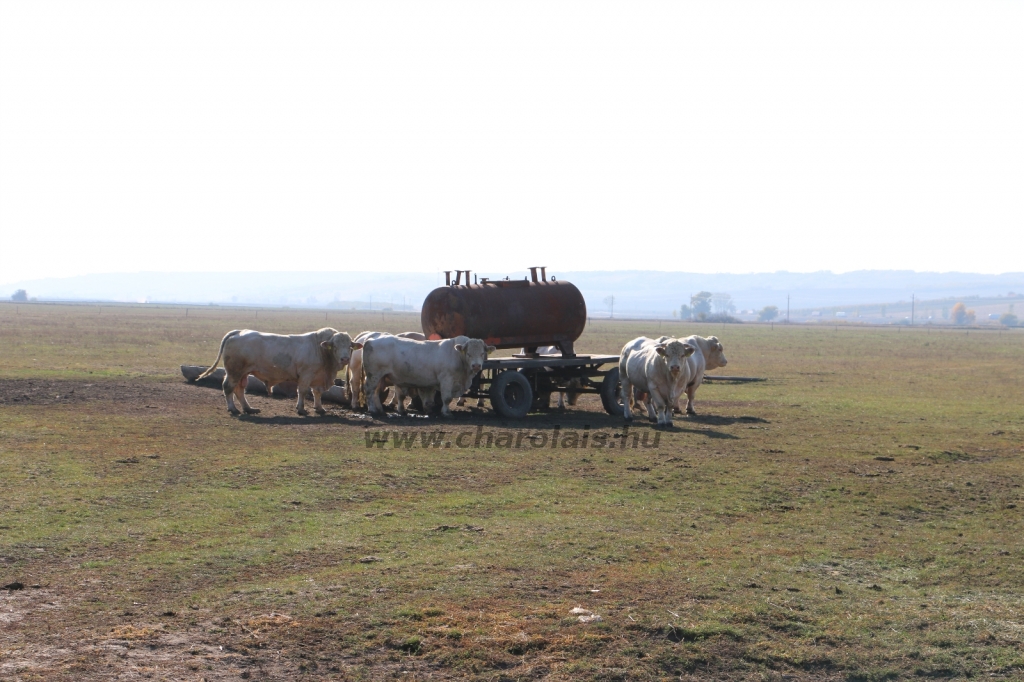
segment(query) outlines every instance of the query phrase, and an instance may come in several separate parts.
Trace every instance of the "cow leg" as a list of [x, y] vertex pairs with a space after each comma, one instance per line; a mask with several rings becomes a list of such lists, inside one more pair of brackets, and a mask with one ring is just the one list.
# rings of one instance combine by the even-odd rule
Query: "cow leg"
[[687, 386], [686, 391], [687, 398], [686, 411], [687, 415], [696, 415], [694, 407], [694, 396], [698, 386], [697, 382], [694, 382]]
[[404, 416], [408, 413], [405, 406], [405, 399], [407, 395], [406, 390], [396, 385], [393, 387], [394, 395], [392, 399], [392, 406], [397, 408], [399, 415]]
[[565, 393], [559, 391], [558, 396], [558, 404], [557, 406], [559, 410], [565, 410]]
[[623, 412], [625, 421], [633, 421], [632, 407], [635, 399], [633, 388], [624, 372], [620, 372], [620, 392], [623, 399]]
[[671, 427], [671, 419], [670, 404], [663, 399], [660, 393], [652, 391], [648, 400], [648, 406], [649, 412], [656, 421], [659, 426], [665, 425]]
[[223, 391], [225, 396], [228, 410], [230, 414], [239, 415], [240, 413], [234, 402], [234, 398], [236, 394], [237, 383], [232, 382], [230, 375], [226, 373], [222, 386]]
[[443, 380], [440, 386], [441, 400], [441, 410], [442, 416], [447, 417], [451, 415], [449, 404], [453, 400], [460, 397], [463, 393], [462, 386], [456, 386], [452, 380]]
[[261, 413], [259, 409], [253, 407], [248, 403], [244, 388], [240, 384], [240, 389], [236, 389], [239, 400], [242, 406], [242, 409], [245, 414], [256, 414]]
[[406, 414], [405, 405], [405, 398], [408, 396], [407, 391], [396, 385], [392, 388], [393, 392], [388, 403], [402, 415]]
[[350, 406], [350, 408], [355, 409], [358, 405], [358, 401], [357, 392], [353, 391], [353, 387], [354, 375], [351, 368], [351, 364], [346, 367], [346, 372], [344, 394], [344, 399]]
[[308, 411], [305, 409], [304, 402], [306, 393], [310, 388], [309, 384], [304, 381], [300, 378], [297, 387], [297, 398], [296, 411], [300, 416], [304, 416], [308, 415]]
[[[418, 410], [423, 414], [429, 414], [433, 408], [435, 389], [431, 388], [432, 389], [415, 389], [416, 396], [413, 401], [418, 401], [419, 405]], [[414, 408], [416, 406], [411, 403]]]
[[314, 409], [317, 414], [322, 416], [326, 415], [326, 411], [323, 407], [321, 402], [321, 398], [322, 392], [319, 388], [315, 387], [311, 387], [312, 392], [314, 400]]
[[653, 392], [644, 394], [644, 403], [647, 409], [648, 417], [651, 421], [658, 421], [660, 424], [660, 417], [657, 408], [657, 404], [655, 401]]
[[362, 404], [363, 398], [363, 387], [365, 378], [360, 368], [358, 371], [352, 371], [350, 374], [351, 387], [349, 388], [350, 398], [350, 405], [353, 410], [359, 409]]
[[364, 377], [363, 390], [365, 397], [368, 410], [371, 414], [378, 415], [382, 415], [384, 411], [379, 397], [378, 387], [383, 377], [381, 376], [366, 374]]
[[236, 383], [233, 389], [234, 394], [238, 399], [242, 407], [242, 411], [246, 414], [255, 414], [259, 413], [259, 410], [251, 407], [247, 400], [246, 393], [246, 389], [248, 384], [249, 374], [246, 372], [241, 380]]

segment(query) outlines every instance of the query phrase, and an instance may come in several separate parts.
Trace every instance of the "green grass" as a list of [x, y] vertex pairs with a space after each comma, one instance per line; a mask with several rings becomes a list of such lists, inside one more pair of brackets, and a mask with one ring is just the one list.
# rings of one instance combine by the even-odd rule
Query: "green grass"
[[[589, 395], [577, 411], [510, 422], [460, 409], [450, 422], [416, 419], [374, 422], [335, 407], [330, 418], [294, 419], [290, 402], [256, 398], [265, 411], [258, 419], [229, 419], [218, 391], [181, 385], [178, 364], [211, 362], [224, 331], [242, 326], [289, 333], [324, 326], [323, 314], [205, 309], [106, 307], [0, 306], [0, 393], [19, 393], [28, 381], [86, 393], [99, 384], [125, 387], [75, 402], [0, 401], [0, 581], [41, 586], [0, 595], [11, 616], [0, 635], [0, 675], [21, 679], [108, 679], [113, 668], [171, 679], [226, 676], [378, 679], [408, 673], [440, 677], [602, 679], [888, 679], [1024, 675], [1022, 496], [1024, 336], [1018, 333], [649, 323], [595, 321], [577, 345], [584, 352], [614, 352], [638, 334], [719, 335], [731, 363], [721, 373], [768, 377], [764, 384], [711, 384], [698, 391], [699, 419], [679, 419], [651, 450], [365, 448], [365, 428], [445, 429], [619, 429]], [[330, 313], [326, 324], [345, 331], [415, 329], [416, 316]], [[568, 612], [577, 605], [601, 615], [602, 621], [582, 625]]]

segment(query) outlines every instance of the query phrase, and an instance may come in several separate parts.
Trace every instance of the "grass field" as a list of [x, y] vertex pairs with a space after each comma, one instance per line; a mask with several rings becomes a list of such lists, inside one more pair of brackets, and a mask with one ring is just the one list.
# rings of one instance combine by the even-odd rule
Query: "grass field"
[[[720, 374], [766, 376], [764, 384], [708, 384], [697, 393], [697, 418], [679, 418], [654, 447], [634, 447], [591, 395], [575, 409], [507, 423], [488, 411], [462, 408], [449, 420], [393, 417], [380, 421], [328, 404], [328, 417], [297, 417], [291, 400], [252, 397], [259, 417], [229, 418], [220, 391], [186, 385], [177, 365], [213, 361], [222, 333], [242, 326], [286, 333], [329, 325], [345, 331], [417, 329], [418, 316], [199, 308], [49, 306], [0, 304], [0, 584], [25, 587], [0, 590], [0, 678], [13, 680], [202, 679], [557, 679], [876, 680], [930, 678], [1024, 678], [1024, 390], [1024, 332], [693, 325], [594, 321], [577, 344], [578, 352], [613, 352], [638, 334], [717, 334], [731, 363]], [[431, 433], [476, 433], [477, 428], [499, 433], [608, 435], [609, 447], [423, 447]], [[367, 447], [368, 434], [403, 433], [403, 446]], [[574, 607], [594, 612], [601, 620], [579, 623]], [[653, 436], [650, 425], [637, 422], [635, 433]]]

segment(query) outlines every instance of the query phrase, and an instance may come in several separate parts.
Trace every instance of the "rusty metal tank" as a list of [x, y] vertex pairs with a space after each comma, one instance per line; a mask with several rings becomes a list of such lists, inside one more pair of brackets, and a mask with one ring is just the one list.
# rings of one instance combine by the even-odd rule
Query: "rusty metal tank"
[[[430, 339], [450, 338], [461, 335], [482, 339], [498, 348], [525, 348], [532, 353], [538, 346], [555, 345], [561, 349], [563, 356], [574, 356], [573, 343], [584, 331], [587, 318], [586, 305], [581, 292], [568, 281], [545, 280], [546, 268], [530, 268], [532, 279], [481, 280], [471, 285], [469, 271], [459, 271], [455, 281], [451, 282], [450, 271], [445, 273], [448, 285], [433, 290], [424, 301], [421, 314], [422, 332]], [[465, 272], [465, 285], [461, 282]]]

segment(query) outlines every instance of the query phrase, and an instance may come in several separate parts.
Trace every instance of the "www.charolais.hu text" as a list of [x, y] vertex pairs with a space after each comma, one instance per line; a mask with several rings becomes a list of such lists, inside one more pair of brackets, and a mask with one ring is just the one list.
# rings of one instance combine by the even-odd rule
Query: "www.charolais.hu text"
[[549, 430], [492, 430], [479, 426], [474, 430], [445, 431], [395, 430], [375, 431], [368, 429], [364, 432], [366, 447], [382, 449], [388, 446], [392, 449], [462, 448], [551, 449], [653, 449], [659, 447], [661, 432], [648, 430], [632, 433], [627, 425], [620, 431], [591, 431], [589, 425], [582, 428], [562, 430], [559, 426]]

